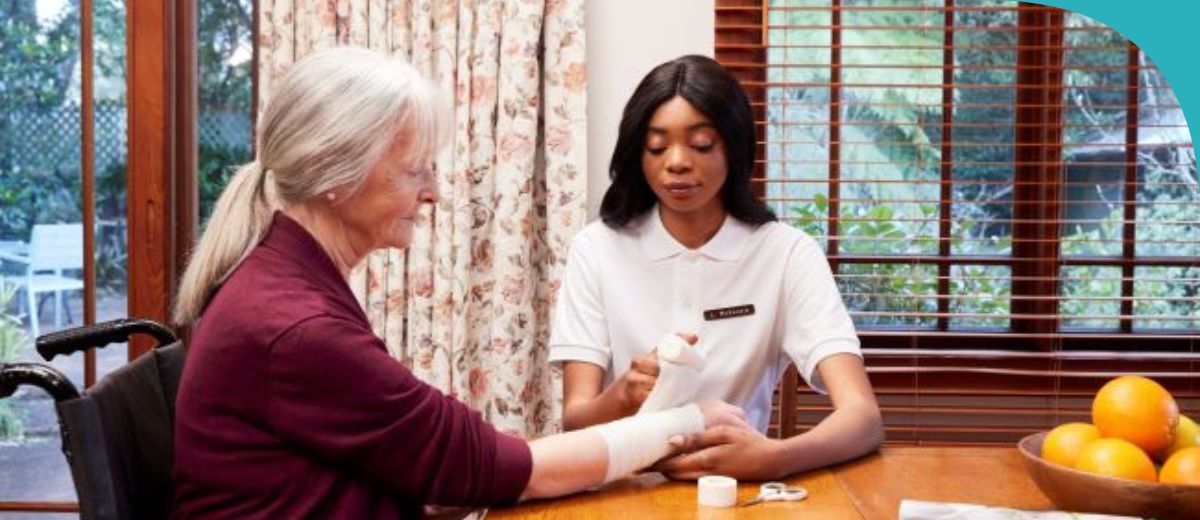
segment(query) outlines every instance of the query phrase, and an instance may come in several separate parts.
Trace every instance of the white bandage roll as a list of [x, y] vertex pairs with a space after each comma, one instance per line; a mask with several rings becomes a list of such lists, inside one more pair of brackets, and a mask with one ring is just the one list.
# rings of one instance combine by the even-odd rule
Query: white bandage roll
[[661, 339], [656, 347], [660, 372], [650, 393], [639, 409], [638, 414], [659, 411], [693, 402], [701, 383], [700, 377], [705, 365], [704, 356], [676, 334], [668, 334]]
[[659, 342], [657, 346], [657, 356], [659, 360], [687, 366], [697, 371], [701, 371], [704, 369], [705, 361], [702, 355], [686, 341], [677, 334], [666, 334]]
[[737, 480], [733, 478], [724, 476], [711, 475], [702, 477], [697, 481], [697, 492], [698, 505], [709, 507], [732, 507], [736, 505], [737, 499]]
[[633, 416], [588, 428], [600, 434], [606, 443], [608, 454], [608, 463], [604, 483], [610, 482], [647, 467], [670, 453], [672, 449], [669, 441], [673, 436], [699, 433], [705, 429], [705, 419], [698, 405], [689, 405], [647, 414]]

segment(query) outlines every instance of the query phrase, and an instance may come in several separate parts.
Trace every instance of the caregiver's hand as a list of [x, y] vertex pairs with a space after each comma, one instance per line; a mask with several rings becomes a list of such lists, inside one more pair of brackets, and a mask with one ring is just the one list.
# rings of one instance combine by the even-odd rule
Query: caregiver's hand
[[637, 411], [653, 389], [660, 371], [656, 354], [653, 350], [646, 354], [632, 359], [629, 370], [625, 372], [617, 382], [620, 399], [621, 407], [630, 413]]
[[693, 480], [705, 475], [718, 474], [746, 480], [769, 480], [784, 477], [779, 463], [780, 441], [768, 438], [752, 428], [723, 424], [708, 429], [704, 432], [687, 438], [680, 448], [684, 453], [660, 461], [653, 468], [671, 478]]
[[[647, 354], [633, 358], [630, 364], [630, 369], [622, 375], [617, 384], [621, 390], [620, 395], [622, 408], [633, 414], [637, 411], [653, 389], [660, 371], [656, 347]], [[695, 344], [698, 339], [697, 335], [686, 333], [677, 334], [691, 345]]]

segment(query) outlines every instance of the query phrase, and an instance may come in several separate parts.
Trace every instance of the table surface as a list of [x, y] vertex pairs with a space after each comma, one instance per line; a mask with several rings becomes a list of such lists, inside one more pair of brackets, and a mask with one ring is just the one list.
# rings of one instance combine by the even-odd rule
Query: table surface
[[[488, 511], [488, 519], [665, 518], [692, 518], [715, 519], [800, 517], [830, 519], [896, 519], [901, 499], [971, 503], [1022, 509], [1052, 509], [1052, 504], [1038, 489], [1024, 468], [1019, 452], [1013, 447], [938, 447], [904, 446], [884, 448], [877, 454], [837, 466], [796, 475], [784, 481], [808, 489], [810, 497], [800, 502], [775, 502], [725, 509], [697, 507], [695, 482], [672, 482], [657, 474], [648, 474], [614, 483], [599, 490], [559, 499], [525, 503], [518, 506]], [[759, 482], [740, 482], [738, 492], [740, 504], [758, 493]]]

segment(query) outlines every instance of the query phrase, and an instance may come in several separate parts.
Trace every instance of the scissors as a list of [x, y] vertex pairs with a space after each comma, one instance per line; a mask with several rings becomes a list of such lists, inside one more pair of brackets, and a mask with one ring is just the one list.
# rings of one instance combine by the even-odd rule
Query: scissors
[[757, 496], [742, 504], [742, 507], [749, 506], [765, 502], [778, 501], [784, 501], [788, 502], [804, 500], [808, 495], [808, 491], [802, 487], [787, 487], [784, 483], [778, 482], [769, 482], [761, 485], [760, 492]]

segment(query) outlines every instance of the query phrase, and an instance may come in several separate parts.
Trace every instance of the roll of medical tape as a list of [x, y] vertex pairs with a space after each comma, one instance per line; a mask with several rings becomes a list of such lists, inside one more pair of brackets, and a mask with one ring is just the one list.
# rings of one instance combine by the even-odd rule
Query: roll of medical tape
[[698, 491], [698, 505], [710, 507], [732, 507], [736, 505], [737, 497], [737, 480], [731, 477], [711, 475], [702, 477], [697, 481]]

